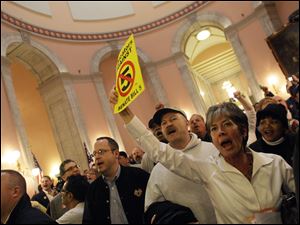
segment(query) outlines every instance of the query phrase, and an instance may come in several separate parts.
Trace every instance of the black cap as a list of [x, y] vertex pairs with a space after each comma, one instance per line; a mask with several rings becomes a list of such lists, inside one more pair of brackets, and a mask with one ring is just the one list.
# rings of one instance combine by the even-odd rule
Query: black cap
[[154, 129], [155, 125], [158, 125], [154, 122], [153, 118], [151, 118], [148, 123], [148, 128], [152, 129], [153, 127]]
[[259, 126], [260, 121], [265, 118], [267, 117], [271, 117], [272, 118], [277, 119], [282, 122], [283, 126], [286, 128], [288, 128], [287, 109], [281, 104], [268, 104], [264, 109], [257, 112], [257, 123]]
[[184, 111], [181, 110], [177, 108], [170, 107], [168, 108], [163, 108], [159, 110], [154, 114], [153, 119], [155, 123], [159, 125], [161, 124], [161, 120], [164, 115], [170, 112], [180, 113], [181, 114], [187, 119], [187, 117]]
[[123, 151], [120, 151], [119, 154], [121, 156], [125, 156], [123, 157], [128, 158], [127, 153]]

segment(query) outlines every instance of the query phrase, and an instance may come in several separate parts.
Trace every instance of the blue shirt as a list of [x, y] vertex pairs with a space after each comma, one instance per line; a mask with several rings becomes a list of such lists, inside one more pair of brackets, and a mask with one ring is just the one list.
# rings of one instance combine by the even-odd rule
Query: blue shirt
[[104, 181], [108, 184], [110, 191], [110, 207], [111, 223], [114, 224], [128, 224], [128, 221], [124, 211], [122, 203], [120, 199], [117, 187], [115, 181], [119, 178], [121, 170], [121, 168], [119, 165], [115, 178], [111, 181], [108, 180], [103, 176]]

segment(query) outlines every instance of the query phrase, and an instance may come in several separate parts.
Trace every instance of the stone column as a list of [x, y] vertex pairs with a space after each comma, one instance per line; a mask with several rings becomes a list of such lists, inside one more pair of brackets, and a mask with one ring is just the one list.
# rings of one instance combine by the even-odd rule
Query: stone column
[[233, 49], [241, 67], [248, 81], [249, 87], [252, 93], [253, 101], [257, 102], [263, 98], [264, 97], [259, 85], [256, 80], [255, 75], [249, 62], [248, 57], [246, 53], [238, 36], [238, 35], [237, 31], [228, 27], [229, 28], [225, 29], [225, 34]]
[[108, 127], [111, 135], [116, 141], [119, 145], [120, 150], [125, 150], [125, 146], [124, 145], [120, 134], [116, 123], [113, 114], [113, 112], [110, 105], [107, 94], [106, 94], [102, 76], [101, 72], [97, 72], [97, 73], [92, 74], [92, 79], [96, 88], [97, 93], [102, 105], [104, 113], [104, 116], [108, 124]]
[[71, 82], [65, 77], [69, 74], [56, 74], [58, 75], [53, 75], [50, 79], [40, 85], [39, 88], [40, 93], [44, 100], [55, 139], [58, 150], [62, 160], [68, 159], [72, 159], [78, 163], [83, 169], [87, 168], [88, 166], [86, 155], [83, 144], [84, 140], [89, 144], [89, 140], [86, 136], [84, 125], [81, 118], [79, 108], [75, 96]]
[[142, 69], [143, 72], [145, 70], [147, 73], [147, 79], [149, 79], [149, 85], [150, 89], [149, 91], [151, 95], [156, 103], [161, 103], [165, 105], [165, 106], [169, 105], [169, 102], [166, 96], [166, 94], [158, 76], [158, 74], [155, 66], [150, 63], [145, 65], [145, 68]]
[[23, 171], [26, 172], [27, 177], [28, 176], [32, 176], [31, 171], [34, 167], [33, 157], [32, 155], [30, 146], [27, 134], [21, 116], [20, 110], [18, 106], [17, 100], [14, 87], [13, 84], [10, 66], [11, 63], [7, 57], [1, 56], [1, 75], [3, 80], [7, 95], [9, 104], [11, 111], [13, 120], [16, 127], [17, 136], [21, 149], [20, 148], [21, 155], [21, 159], [24, 164], [24, 167], [22, 164], [22, 169], [26, 169]]
[[205, 104], [205, 103], [196, 86], [192, 79], [192, 73], [189, 68], [184, 55], [183, 53], [177, 53], [178, 55], [175, 60], [180, 72], [182, 79], [191, 98], [195, 108], [197, 112], [201, 114], [201, 115], [205, 115], [207, 110]]
[[[93, 149], [89, 138], [88, 137], [86, 128], [81, 111], [80, 112], [80, 107], [78, 103], [77, 96], [74, 90], [73, 85], [73, 78], [75, 78], [79, 75], [71, 75], [67, 73], [61, 73], [61, 75], [66, 92], [68, 99], [69, 103], [70, 103], [75, 122], [77, 127], [82, 141], [86, 143], [86, 144], [89, 149]], [[86, 78], [87, 75], [82, 76]]]

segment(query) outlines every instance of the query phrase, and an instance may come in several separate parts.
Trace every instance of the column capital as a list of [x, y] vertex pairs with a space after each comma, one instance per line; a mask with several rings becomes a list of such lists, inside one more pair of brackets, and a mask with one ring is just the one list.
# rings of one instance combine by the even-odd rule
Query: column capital
[[259, 20], [267, 36], [271, 35], [272, 33], [276, 32], [281, 29], [282, 25], [282, 23], [278, 14], [275, 3], [273, 2], [264, 2], [260, 4], [255, 8], [254, 13]]

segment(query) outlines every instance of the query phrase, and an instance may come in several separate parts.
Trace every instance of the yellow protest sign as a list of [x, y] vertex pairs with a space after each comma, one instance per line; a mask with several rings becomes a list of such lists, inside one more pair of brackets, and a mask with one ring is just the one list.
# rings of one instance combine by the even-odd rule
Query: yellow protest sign
[[144, 84], [138, 60], [134, 38], [132, 34], [128, 39], [122, 48], [118, 56], [116, 68], [116, 90], [118, 93], [118, 101], [114, 108], [114, 113], [118, 113], [125, 109], [128, 105], [132, 103], [144, 90]]

